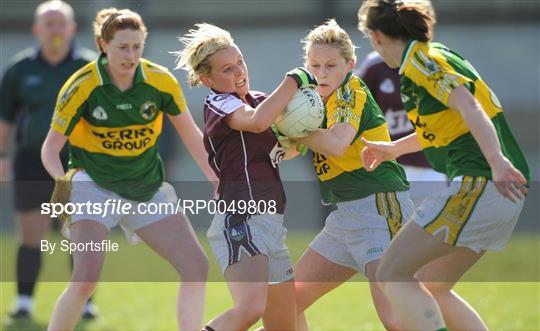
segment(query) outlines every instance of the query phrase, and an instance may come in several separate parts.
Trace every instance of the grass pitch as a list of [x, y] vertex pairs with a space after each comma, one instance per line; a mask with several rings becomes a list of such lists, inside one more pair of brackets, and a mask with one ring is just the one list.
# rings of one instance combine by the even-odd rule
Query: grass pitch
[[[119, 243], [121, 249], [116, 253], [108, 253], [102, 279], [103, 283], [99, 284], [95, 299], [101, 314], [99, 320], [79, 324], [78, 330], [117, 331], [175, 330], [175, 298], [178, 286], [174, 272], [158, 257], [143, 245], [132, 246], [127, 244], [120, 234], [114, 233], [111, 238]], [[540, 236], [515, 234], [505, 251], [488, 253], [466, 276], [467, 281], [456, 285], [456, 291], [474, 306], [492, 330], [516, 330], [533, 331], [540, 330], [540, 258]], [[33, 322], [10, 324], [5, 317], [15, 297], [14, 269], [15, 243], [13, 236], [3, 235], [0, 247], [2, 251], [0, 294], [1, 331], [45, 330], [55, 302], [69, 278], [69, 265], [67, 253], [44, 254], [41, 279], [45, 281], [38, 284], [35, 295], [35, 317]], [[306, 312], [312, 331], [362, 330], [383, 330], [371, 302], [368, 285], [361, 277], [357, 277], [323, 298]], [[211, 256], [212, 269], [208, 286], [205, 319], [209, 319], [230, 307], [232, 302], [226, 286]], [[315, 233], [290, 232], [288, 242], [293, 259], [297, 260]], [[59, 237], [53, 235], [48, 239], [59, 241]], [[206, 243], [205, 238], [200, 238], [202, 243]]]

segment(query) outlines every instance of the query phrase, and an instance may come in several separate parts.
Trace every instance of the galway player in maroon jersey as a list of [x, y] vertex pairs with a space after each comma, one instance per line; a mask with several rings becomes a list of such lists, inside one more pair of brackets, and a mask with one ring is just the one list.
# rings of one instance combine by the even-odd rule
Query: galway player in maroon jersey
[[[393, 141], [406, 136], [414, 132], [414, 128], [408, 117], [401, 100], [400, 87], [400, 77], [398, 73], [398, 69], [393, 69], [388, 67], [377, 52], [373, 51], [366, 56], [358, 69], [357, 73], [364, 81], [369, 88], [373, 96], [383, 112], [386, 120], [391, 138]], [[417, 153], [406, 154], [396, 159], [403, 167], [406, 173], [407, 180], [411, 183], [409, 193], [413, 201], [418, 204], [425, 198], [435, 192], [439, 192], [447, 187], [447, 178], [443, 173], [435, 171], [429, 164], [426, 159], [423, 152], [415, 152]]]
[[286, 199], [278, 169], [278, 162], [287, 156], [270, 127], [300, 87], [314, 86], [317, 82], [305, 70], [298, 68], [290, 71], [282, 82], [270, 96], [257, 92], [250, 91], [248, 71], [241, 52], [228, 32], [210, 24], [199, 24], [182, 39], [185, 47], [179, 54], [178, 67], [188, 70], [190, 86], [203, 85], [211, 89], [204, 105], [204, 141], [209, 157], [209, 162], [219, 178], [218, 199], [219, 206], [227, 206], [226, 212], [219, 210], [215, 215], [207, 235], [213, 252], [224, 274], [233, 298], [234, 307], [214, 318], [206, 326], [203, 330], [246, 330], [262, 317], [265, 330], [296, 330], [296, 320], [293, 272], [291, 261], [285, 242], [285, 229], [282, 224]]

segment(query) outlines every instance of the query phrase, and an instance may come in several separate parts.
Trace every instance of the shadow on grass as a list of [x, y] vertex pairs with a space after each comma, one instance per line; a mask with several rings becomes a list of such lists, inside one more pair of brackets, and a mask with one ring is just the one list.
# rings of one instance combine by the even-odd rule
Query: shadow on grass
[[5, 322], [2, 326], [2, 330], [7, 331], [46, 331], [47, 325], [29, 318], [21, 318], [13, 319], [8, 317]]
[[[39, 321], [36, 321], [30, 318], [23, 318], [13, 319], [9, 317], [5, 321], [5, 323], [1, 326], [0, 330], [5, 331], [47, 331], [47, 324]], [[75, 331], [83, 331], [92, 326], [98, 320], [87, 320], [81, 319], [76, 326]]]

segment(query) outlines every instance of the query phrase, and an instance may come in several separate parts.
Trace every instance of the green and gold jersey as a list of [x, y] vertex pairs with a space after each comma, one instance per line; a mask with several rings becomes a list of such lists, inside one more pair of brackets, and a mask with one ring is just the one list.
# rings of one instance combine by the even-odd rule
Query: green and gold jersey
[[178, 115], [186, 109], [186, 102], [179, 84], [171, 73], [165, 68], [142, 58], [134, 76], [134, 85], [126, 91], [120, 91], [111, 81], [104, 67], [105, 58], [101, 55], [97, 60], [90, 63], [78, 71], [65, 83], [60, 92], [51, 125], [52, 129], [69, 137], [70, 147], [70, 155], [69, 168], [83, 168], [97, 184], [128, 199], [139, 201], [147, 201], [153, 196], [163, 181], [164, 175], [163, 165], [157, 149], [157, 141], [162, 129], [163, 112], [173, 115]]
[[409, 117], [415, 126], [419, 141], [429, 161], [436, 170], [446, 173], [450, 179], [462, 175], [491, 177], [491, 170], [476, 141], [469, 130], [460, 113], [456, 110], [449, 108], [448, 103], [449, 96], [456, 87], [463, 85], [472, 93], [482, 106], [486, 114], [491, 120], [497, 132], [503, 154], [529, 179], [529, 171], [527, 163], [505, 119], [500, 102], [470, 63], [458, 54], [441, 44], [411, 40], [406, 46], [399, 72], [402, 76], [401, 85], [402, 100]]
[[360, 138], [377, 141], [390, 141], [388, 129], [382, 112], [367, 87], [361, 79], [351, 73], [346, 76], [343, 84], [330, 96], [325, 104], [326, 113], [321, 128], [328, 128], [337, 123], [348, 123], [356, 130], [356, 134], [352, 142], [343, 155], [338, 157], [326, 156], [320, 153], [314, 153], [313, 161], [319, 180], [322, 198], [325, 203], [333, 203], [360, 199], [378, 192], [403, 191], [409, 188], [402, 167], [394, 161], [385, 162], [372, 172], [368, 172], [364, 169], [361, 157], [361, 152], [364, 146]]

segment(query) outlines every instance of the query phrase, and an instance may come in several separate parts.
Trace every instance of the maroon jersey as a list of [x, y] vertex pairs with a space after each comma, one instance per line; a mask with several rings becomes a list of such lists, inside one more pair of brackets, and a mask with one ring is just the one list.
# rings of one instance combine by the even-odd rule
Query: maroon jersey
[[[275, 201], [277, 213], [284, 214], [286, 199], [279, 173], [278, 164], [284, 156], [284, 150], [280, 148], [277, 139], [270, 128], [259, 134], [231, 129], [225, 122], [225, 118], [244, 105], [244, 101], [237, 94], [227, 94], [212, 90], [205, 100], [204, 109], [204, 144], [209, 157], [209, 162], [219, 179], [219, 185], [218, 189], [219, 199], [228, 202], [237, 201]], [[246, 97], [248, 105], [254, 108], [267, 97], [264, 93], [250, 91]]]
[[[377, 52], [372, 52], [365, 57], [356, 74], [361, 77], [369, 88], [373, 96], [383, 112], [387, 123], [390, 135], [392, 140], [396, 140], [415, 132], [413, 125], [409, 119], [401, 101], [400, 88], [400, 77], [398, 73], [398, 69], [392, 69], [387, 66]], [[415, 153], [407, 154], [397, 159], [400, 164], [422, 167], [430, 167], [422, 151]]]

